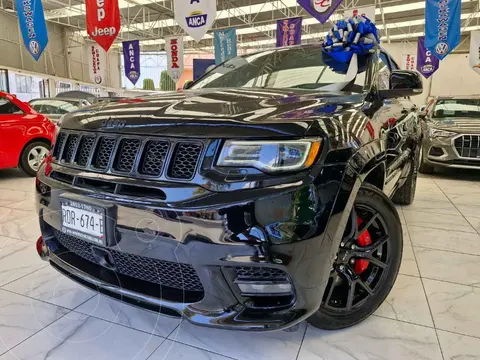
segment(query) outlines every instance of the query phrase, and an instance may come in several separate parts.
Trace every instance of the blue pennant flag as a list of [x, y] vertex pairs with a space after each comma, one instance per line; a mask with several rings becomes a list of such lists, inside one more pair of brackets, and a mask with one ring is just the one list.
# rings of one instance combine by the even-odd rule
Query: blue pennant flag
[[27, 49], [35, 60], [38, 61], [48, 42], [48, 37], [43, 8], [41, 0], [16, 0], [16, 6], [19, 22], [24, 44]]
[[460, 43], [461, 31], [461, 0], [426, 0], [426, 12], [425, 35], [425, 47], [429, 50], [438, 58], [442, 60]]

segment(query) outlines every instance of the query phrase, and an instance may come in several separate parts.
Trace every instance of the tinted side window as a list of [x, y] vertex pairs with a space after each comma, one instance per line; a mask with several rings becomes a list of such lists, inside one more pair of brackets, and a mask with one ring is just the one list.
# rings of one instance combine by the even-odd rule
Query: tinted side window
[[14, 104], [6, 99], [4, 98], [0, 98], [0, 115], [13, 114], [21, 114], [24, 112]]

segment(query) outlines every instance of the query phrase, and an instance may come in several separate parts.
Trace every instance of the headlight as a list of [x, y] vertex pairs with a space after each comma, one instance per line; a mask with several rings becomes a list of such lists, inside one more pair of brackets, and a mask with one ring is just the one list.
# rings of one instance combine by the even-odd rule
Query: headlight
[[443, 137], [451, 137], [457, 134], [454, 132], [448, 131], [432, 128], [430, 128], [430, 137], [434, 138]]
[[308, 141], [304, 140], [294, 141], [238, 141], [228, 140], [224, 145], [217, 163], [218, 166], [237, 167], [254, 167], [258, 169], [269, 173], [301, 170], [310, 167], [314, 162], [318, 154], [320, 147], [320, 141]]

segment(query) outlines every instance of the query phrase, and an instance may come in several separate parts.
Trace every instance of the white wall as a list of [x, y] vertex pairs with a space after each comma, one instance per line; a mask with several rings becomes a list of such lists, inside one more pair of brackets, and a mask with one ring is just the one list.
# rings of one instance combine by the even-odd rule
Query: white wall
[[[49, 41], [48, 46], [37, 63], [25, 48], [21, 37], [19, 34], [17, 15], [0, 11], [0, 66], [44, 74], [90, 83], [88, 67], [88, 61], [86, 45], [83, 39], [77, 39], [73, 41], [69, 38], [70, 30], [63, 26], [47, 22]], [[108, 66], [105, 86], [115, 88], [121, 88], [120, 63], [120, 54], [116, 51], [110, 50], [107, 59]]]
[[[439, 70], [428, 80], [423, 78], [424, 82], [424, 91], [422, 95], [414, 97], [413, 100], [419, 106], [425, 103], [428, 96], [469, 95], [480, 95], [480, 76], [469, 67], [468, 60], [468, 54], [449, 54], [440, 64]], [[382, 45], [394, 58], [402, 67], [402, 54], [417, 54], [417, 41], [410, 42], [394, 43], [389, 44], [385, 42]]]

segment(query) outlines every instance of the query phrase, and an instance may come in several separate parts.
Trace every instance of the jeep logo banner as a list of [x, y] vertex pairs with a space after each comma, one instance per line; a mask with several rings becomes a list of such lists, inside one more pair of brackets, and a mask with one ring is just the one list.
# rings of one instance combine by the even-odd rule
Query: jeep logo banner
[[[342, 0], [297, 0], [297, 3], [307, 11], [310, 15], [318, 20], [324, 25], [342, 2]], [[371, 20], [374, 21], [374, 19]]]
[[108, 51], [120, 31], [120, 15], [118, 3], [118, 0], [86, 0], [86, 16], [87, 32], [93, 40], [99, 44], [105, 51]]
[[25, 47], [36, 61], [38, 61], [48, 42], [48, 37], [43, 8], [41, 0], [16, 0], [16, 8], [23, 40]]
[[469, 61], [470, 65], [474, 71], [480, 74], [480, 31], [473, 31], [471, 32], [470, 41], [470, 46]]
[[425, 48], [425, 37], [418, 37], [417, 60], [417, 69], [424, 77], [428, 79], [434, 73], [438, 70], [440, 63], [439, 59], [433, 55], [431, 51]]
[[165, 48], [167, 55], [167, 72], [174, 81], [177, 82], [183, 73], [184, 69], [184, 57], [183, 36], [171, 36], [165, 38]]
[[430, 50], [435, 56], [442, 60], [459, 44], [461, 35], [461, 0], [426, 0], [425, 44], [426, 48]]
[[187, 0], [183, 1], [174, 1], [175, 7], [174, 11], [175, 15], [175, 19], [180, 26], [196, 41], [200, 41], [213, 24], [217, 14], [216, 0]]
[[89, 62], [89, 70], [90, 78], [92, 82], [98, 85], [104, 84], [105, 80], [106, 55], [106, 53], [102, 48], [95, 44], [92, 45], [88, 46], [88, 54], [87, 54]]

